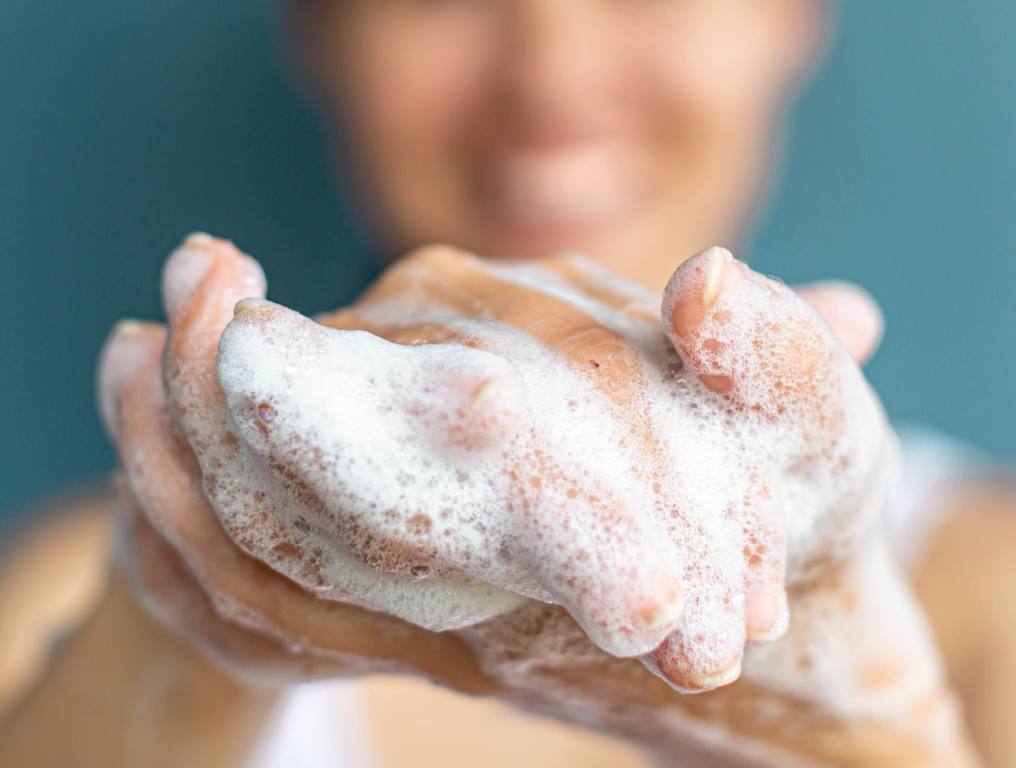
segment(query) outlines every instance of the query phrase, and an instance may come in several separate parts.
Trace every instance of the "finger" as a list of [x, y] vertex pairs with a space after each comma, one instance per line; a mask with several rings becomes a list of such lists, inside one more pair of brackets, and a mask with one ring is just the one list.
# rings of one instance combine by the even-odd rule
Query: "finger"
[[723, 366], [716, 358], [726, 349], [722, 341], [711, 336], [714, 327], [730, 322], [731, 314], [729, 308], [717, 312], [716, 302], [723, 294], [727, 297], [736, 290], [745, 279], [745, 273], [725, 249], [715, 248], [703, 252], [683, 263], [673, 275], [664, 293], [662, 309], [665, 330], [684, 360], [708, 388], [720, 394], [730, 394], [734, 388], [734, 370], [727, 360]]
[[[463, 606], [463, 620], [470, 620], [476, 611], [500, 611], [518, 599], [488, 587], [452, 584], [418, 585], [410, 581], [396, 583], [393, 576], [351, 559], [340, 541], [322, 541], [315, 530], [308, 529], [307, 516], [324, 514], [320, 495], [305, 493], [298, 479], [303, 468], [319, 466], [320, 458], [308, 454], [303, 462], [293, 460], [299, 446], [308, 447], [307, 441], [293, 443], [265, 456], [273, 470], [268, 472], [246, 461], [217, 378], [216, 357], [223, 328], [232, 317], [235, 304], [240, 304], [242, 314], [258, 302], [239, 303], [238, 299], [264, 295], [264, 282], [258, 265], [227, 243], [203, 236], [195, 236], [171, 258], [163, 277], [171, 335], [165, 363], [167, 390], [176, 421], [202, 467], [204, 489], [220, 521], [238, 546], [317, 593], [336, 599], [354, 599], [371, 605], [394, 601], [402, 611], [392, 611], [426, 624], [436, 594], [460, 595]], [[294, 348], [320, 341], [319, 327], [304, 319], [305, 338], [289, 339]], [[243, 416], [258, 412], [257, 424], [264, 427], [274, 406], [268, 401], [258, 401]], [[384, 433], [367, 423], [358, 436], [361, 440]], [[329, 392], [331, 402], [363, 406], [354, 398], [340, 398]], [[254, 372], [265, 373], [260, 356], [254, 355], [246, 363], [255, 363]], [[361, 371], [361, 384], [370, 384], [370, 371]], [[317, 380], [306, 376], [300, 380], [313, 387]], [[393, 561], [380, 555], [374, 566]], [[381, 459], [392, 469], [390, 455]], [[304, 436], [321, 425], [303, 431]], [[326, 509], [340, 509], [340, 503]]]
[[162, 275], [164, 305], [169, 323], [169, 334], [161, 370], [167, 399], [174, 426], [197, 461], [202, 488], [227, 532], [240, 547], [253, 555], [251, 526], [254, 520], [263, 519], [276, 543], [285, 539], [279, 525], [275, 501], [256, 473], [245, 472], [239, 442], [231, 427], [223, 394], [217, 378], [216, 363], [221, 333], [232, 318], [235, 305], [243, 298], [264, 296], [266, 281], [259, 265], [228, 242], [202, 234], [193, 234], [169, 257]]
[[[737, 406], [757, 413], [768, 419], [794, 423], [814, 435], [842, 420], [842, 388], [845, 382], [857, 378], [856, 369], [817, 312], [785, 286], [751, 271], [723, 249], [713, 248], [694, 257], [677, 269], [666, 291], [663, 304], [666, 331], [687, 365], [709, 389], [730, 399]], [[838, 430], [829, 428], [827, 437], [834, 437]]]
[[150, 359], [160, 354], [165, 338], [165, 328], [159, 324], [125, 320], [118, 323], [109, 334], [101, 350], [97, 372], [97, 388], [100, 415], [108, 435], [115, 444], [120, 430], [122, 397], [126, 387]]
[[[273, 486], [289, 487], [302, 516], [374, 568], [410, 577], [424, 567], [430, 579], [453, 571], [471, 573], [485, 552], [496, 552], [542, 586], [550, 596], [567, 607], [596, 641], [618, 655], [639, 655], [658, 645], [680, 615], [680, 585], [676, 576], [677, 550], [665, 536], [650, 535], [588, 478], [572, 477], [548, 458], [550, 451], [530, 450], [516, 463], [509, 460], [510, 489], [498, 494], [504, 456], [496, 455], [489, 467], [479, 463], [483, 451], [515, 436], [525, 417], [525, 390], [513, 370], [499, 355], [458, 344], [432, 344], [410, 347], [389, 343], [364, 332], [328, 330], [289, 310], [265, 301], [244, 301], [222, 338], [218, 372], [238, 433], [273, 474]], [[485, 518], [508, 497], [517, 501], [521, 530], [505, 530]], [[488, 562], [484, 578], [506, 589], [518, 588], [517, 575], [493, 575]], [[457, 489], [454, 510], [441, 501], [443, 489]], [[405, 495], [406, 488], [423, 483], [428, 493]], [[467, 531], [472, 544], [463, 552], [459, 538]], [[331, 552], [326, 560], [340, 563], [340, 552]], [[405, 606], [388, 606], [402, 616]]]
[[[679, 576], [681, 553], [667, 536], [659, 536], [641, 525], [625, 509], [625, 502], [586, 479], [570, 479], [568, 471], [539, 466], [529, 469], [539, 481], [544, 497], [520, 485], [512, 497], [526, 499], [541, 512], [525, 518], [533, 527], [526, 538], [545, 542], [545, 548], [534, 552], [533, 568], [546, 588], [564, 606], [600, 647], [617, 656], [632, 656], [654, 646], [681, 620], [684, 593]], [[612, 337], [638, 344], [659, 331], [651, 292], [620, 280], [578, 255], [562, 255], [527, 265], [518, 285], [531, 291], [538, 283], [547, 294], [567, 304], [569, 314], [580, 312], [587, 322], [592, 318]], [[575, 363], [617, 360], [609, 351], [597, 355], [596, 344], [585, 346], [585, 339], [578, 335], [568, 354]], [[641, 386], [640, 374], [630, 366], [607, 371], [604, 380], [632, 375], [635, 386]], [[558, 515], [555, 509], [554, 492], [572, 500]], [[646, 434], [643, 442], [649, 455], [656, 455], [660, 447]], [[560, 347], [561, 337], [543, 336], [549, 347]]]
[[[227, 528], [245, 531], [240, 546], [323, 597], [376, 606], [432, 629], [449, 629], [445, 622], [469, 624], [519, 604], [519, 598], [468, 578], [471, 551], [494, 551], [488, 536], [499, 529], [481, 516], [498, 499], [482, 481], [484, 468], [500, 464], [504, 444], [522, 427], [526, 394], [509, 364], [497, 355], [460, 344], [396, 345], [363, 331], [342, 331], [326, 328], [297, 313], [264, 300], [244, 300], [237, 305], [235, 318], [221, 337], [218, 372], [234, 430], [252, 461], [239, 475], [260, 482], [272, 506], [256, 517], [232, 495], [217, 509]], [[441, 595], [458, 606], [439, 615]]]
[[295, 312], [265, 300], [243, 300], [235, 307], [235, 318], [222, 335], [217, 375], [239, 435], [260, 454], [278, 457], [287, 451], [298, 452], [314, 445], [316, 450], [331, 437], [347, 446], [349, 456], [374, 448], [383, 441], [392, 455], [411, 453], [404, 440], [417, 439], [453, 462], [456, 449], [474, 454], [506, 442], [521, 428], [526, 409], [526, 394], [521, 378], [503, 357], [459, 343], [402, 344], [389, 342], [365, 331], [341, 331], [323, 326]]
[[221, 332], [232, 318], [234, 305], [243, 298], [265, 296], [265, 279], [259, 265], [228, 242], [202, 234], [190, 236], [170, 257], [163, 272], [163, 297], [169, 324], [169, 341], [164, 362], [164, 375], [167, 393], [178, 426], [191, 444], [203, 466], [207, 466], [208, 454], [214, 453], [228, 430], [221, 390], [216, 379], [216, 357]]
[[[696, 693], [711, 690], [734, 682], [740, 675], [745, 639], [745, 594], [737, 592], [726, 592], [722, 594], [707, 594], [708, 590], [704, 590], [685, 606], [685, 613], [679, 629], [673, 632], [655, 649], [643, 659], [648, 668], [656, 673], [681, 692]], [[715, 584], [722, 583], [723, 577], [716, 573]]]
[[120, 395], [119, 447], [131, 492], [155, 528], [185, 560], [188, 568], [214, 603], [216, 611], [231, 620], [255, 628], [290, 645], [315, 648], [327, 656], [352, 657], [378, 661], [384, 668], [414, 670], [463, 690], [485, 693], [490, 686], [469, 650], [455, 636], [436, 634], [391, 617], [353, 606], [319, 599], [240, 551], [226, 535], [195, 478], [197, 467], [187, 448], [174, 431], [163, 389], [158, 349], [152, 348], [150, 356], [139, 356], [135, 375], [128, 377]]
[[643, 385], [638, 350], [619, 330], [590, 312], [591, 307], [576, 294], [549, 291], [517, 269], [499, 269], [497, 265], [448, 247], [423, 248], [385, 274], [359, 304], [370, 302], [383, 304], [397, 298], [403, 315], [437, 307], [471, 318], [489, 318], [528, 334], [559, 354], [613, 402], [627, 407]]
[[[126, 332], [120, 331], [109, 344], [110, 354], [104, 356], [101, 379], [105, 381], [102, 389], [116, 393], [116, 448], [127, 479], [130, 492], [157, 528], [175, 543], [187, 546], [191, 532], [201, 529], [200, 515], [207, 507], [200, 503], [200, 493], [193, 456], [173, 429], [162, 383], [161, 360], [164, 349], [165, 331], [159, 327], [146, 334], [139, 333], [137, 329], [128, 327]], [[130, 361], [130, 369], [117, 364], [117, 359]], [[133, 347], [128, 357], [127, 346]]]
[[[526, 395], [520, 375], [503, 357], [474, 345], [476, 340], [464, 337], [448, 326], [435, 323], [400, 325], [372, 322], [351, 312], [326, 317], [327, 327], [282, 306], [263, 300], [244, 300], [235, 307], [235, 319], [223, 334], [218, 373], [221, 385], [233, 395], [228, 398], [234, 420], [243, 420], [245, 401], [239, 392], [250, 392], [252, 377], [259, 377], [259, 388], [267, 399], [284, 397], [292, 409], [302, 407], [293, 393], [309, 381], [325, 382], [344, 393], [347, 406], [366, 407], [366, 402], [354, 402], [353, 390], [372, 402], [370, 408], [386, 410], [390, 404], [381, 401], [387, 398], [406, 410], [406, 415], [418, 422], [420, 437], [436, 447], [479, 451], [504, 443], [520, 429], [526, 405]], [[280, 386], [279, 376], [285, 377], [286, 369], [303, 371], [299, 381]], [[320, 407], [321, 387], [307, 393], [308, 402]], [[251, 370], [251, 360], [259, 360], [258, 370]]]
[[677, 548], [669, 538], [654, 533], [624, 509], [624, 502], [582, 478], [569, 478], [565, 472], [545, 465], [529, 468], [517, 478], [513, 497], [523, 508], [522, 527], [516, 547], [538, 581], [556, 601], [566, 608], [595, 644], [615, 657], [637, 656], [651, 651], [678, 625], [684, 606]]
[[121, 500], [122, 532], [127, 541], [122, 564], [128, 577], [139, 591], [146, 608], [172, 631], [180, 634], [198, 646], [235, 674], [259, 684], [283, 684], [327, 677], [336, 677], [362, 672], [357, 666], [362, 660], [332, 657], [304, 648], [294, 648], [279, 640], [226, 619], [217, 611], [213, 602], [192, 575], [181, 557], [153, 527], [130, 494], [126, 493]]
[[789, 612], [785, 587], [786, 569], [786, 547], [782, 507], [771, 490], [771, 485], [754, 474], [750, 481], [743, 503], [744, 507], [743, 521], [745, 535], [744, 554], [746, 562], [745, 589], [747, 602], [746, 615], [746, 635], [748, 643], [757, 644], [770, 642], [784, 635], [789, 625]]
[[871, 358], [880, 343], [884, 327], [884, 318], [878, 305], [866, 291], [852, 284], [840, 282], [827, 282], [801, 286], [796, 289], [799, 295], [817, 310], [855, 362], [862, 364]]
[[784, 285], [753, 272], [722, 249], [710, 249], [682, 265], [671, 279], [662, 305], [666, 331], [690, 371], [737, 410], [751, 417], [766, 443], [759, 442], [758, 460], [783, 488], [786, 550], [794, 555], [793, 572], [797, 578], [821, 561], [821, 553], [847, 551], [874, 518], [878, 489], [887, 475], [892, 443], [883, 410], [860, 371], [817, 311]]

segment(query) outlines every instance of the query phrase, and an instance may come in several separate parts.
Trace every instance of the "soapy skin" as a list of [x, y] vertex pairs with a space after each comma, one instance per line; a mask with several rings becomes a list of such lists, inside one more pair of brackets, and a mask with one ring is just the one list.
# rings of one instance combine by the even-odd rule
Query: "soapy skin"
[[[678, 270], [663, 300], [574, 257], [496, 267], [449, 249], [426, 249], [391, 269], [355, 306], [312, 321], [264, 301], [261, 269], [226, 242], [195, 235], [169, 260], [164, 288], [169, 325], [122, 323], [107, 342], [100, 368], [100, 406], [126, 472], [122, 558], [154, 613], [241, 672], [276, 680], [387, 671], [419, 673], [462, 691], [494, 695], [526, 708], [635, 739], [668, 761], [722, 759], [723, 765], [853, 764], [899, 766], [968, 764], [961, 730], [929, 637], [874, 519], [891, 442], [877, 405], [858, 372], [817, 315], [786, 289], [752, 273], [719, 250], [700, 255]], [[877, 337], [846, 333], [836, 319], [868, 309], [863, 294], [825, 286], [810, 297], [861, 358]], [[680, 578], [678, 599], [643, 566], [643, 553], [672, 560]], [[379, 514], [369, 503], [383, 494], [398, 494], [400, 505]], [[646, 672], [646, 667], [683, 692], [723, 686], [701, 696], [681, 696]], [[374, 461], [368, 471], [330, 472], [361, 458]], [[476, 500], [490, 505], [481, 521], [464, 517]], [[485, 483], [508, 488], [513, 497], [485, 496]], [[398, 617], [458, 629], [432, 631]], [[441, 499], [454, 478], [454, 505]]]
[[[171, 409], [202, 470], [203, 488], [224, 528], [240, 548], [319, 596], [391, 614], [431, 630], [459, 629], [510, 610], [529, 599], [562, 604], [601, 648], [616, 656], [637, 656], [681, 690], [706, 690], [736, 679], [745, 643], [777, 639], [788, 623], [784, 583], [808, 577], [808, 569], [846, 555], [873, 512], [863, 501], [889, 445], [878, 403], [816, 312], [782, 286], [755, 275], [717, 248], [679, 268], [661, 305], [653, 293], [615, 279], [581, 257], [563, 257], [535, 265], [493, 265], [449, 249], [430, 249], [395, 266], [360, 303], [320, 324], [262, 299], [265, 284], [257, 264], [221, 242], [193, 237], [166, 265], [164, 290], [171, 331], [163, 375]], [[209, 370], [209, 352], [221, 332], [216, 369]]]

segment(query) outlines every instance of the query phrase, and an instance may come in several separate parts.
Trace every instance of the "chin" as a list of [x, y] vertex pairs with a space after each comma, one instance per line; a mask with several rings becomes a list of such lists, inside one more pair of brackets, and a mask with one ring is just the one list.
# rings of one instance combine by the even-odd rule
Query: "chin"
[[542, 222], [538, 225], [524, 225], [490, 221], [485, 223], [479, 230], [483, 235], [479, 252], [488, 257], [502, 259], [537, 258], [543, 256], [568, 252], [579, 252], [594, 258], [613, 251], [617, 245], [625, 240], [626, 222], [613, 221], [557, 222]]

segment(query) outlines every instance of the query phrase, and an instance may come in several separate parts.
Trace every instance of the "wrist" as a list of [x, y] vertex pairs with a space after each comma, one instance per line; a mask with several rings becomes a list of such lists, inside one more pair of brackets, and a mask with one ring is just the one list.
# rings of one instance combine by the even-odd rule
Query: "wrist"
[[235, 764], [252, 746], [261, 727], [271, 713], [276, 696], [275, 691], [253, 687], [232, 677], [180, 638], [167, 631], [141, 607], [120, 573], [114, 573], [105, 596], [87, 625], [59, 645], [44, 677], [2, 727], [0, 763], [11, 757], [11, 764], [62, 764], [83, 759], [87, 764]]

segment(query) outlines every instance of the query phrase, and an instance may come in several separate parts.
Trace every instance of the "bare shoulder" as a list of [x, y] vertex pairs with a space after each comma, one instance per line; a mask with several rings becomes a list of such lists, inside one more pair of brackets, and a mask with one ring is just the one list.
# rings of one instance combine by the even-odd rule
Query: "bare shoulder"
[[973, 738], [988, 765], [1016, 765], [1016, 733], [1010, 725], [1016, 703], [1016, 602], [1013, 598], [1016, 571], [1016, 480], [1013, 476], [982, 477], [958, 487], [946, 502], [946, 515], [934, 533], [914, 573], [914, 585], [939, 644], [947, 673], [962, 699]]
[[1016, 573], [1016, 558], [1011, 557], [1016, 543], [1016, 474], [995, 473], [970, 479], [954, 487], [947, 498], [940, 500], [944, 513], [929, 539], [928, 545], [914, 571], [919, 591], [924, 582], [950, 581], [983, 583], [1001, 569]]
[[1016, 475], [992, 474], [972, 479], [954, 488], [948, 499], [942, 500], [945, 512], [929, 539], [924, 551], [913, 571], [914, 586], [948, 660], [970, 654], [982, 647], [986, 637], [1016, 637], [1016, 602], [1011, 599], [1016, 578]]
[[941, 531], [936, 535], [937, 540], [948, 539], [954, 546], [986, 553], [1000, 551], [1012, 552], [1012, 544], [1016, 535], [1016, 473], [997, 472], [976, 476], [956, 486], [944, 504], [946, 512], [941, 523]]
[[103, 593], [106, 579], [114, 496], [110, 485], [103, 483], [81, 490], [59, 495], [30, 509], [17, 524], [5, 531], [0, 549], [0, 626], [6, 628], [0, 634], [0, 714], [35, 677], [45, 662], [52, 643], [88, 616]]

